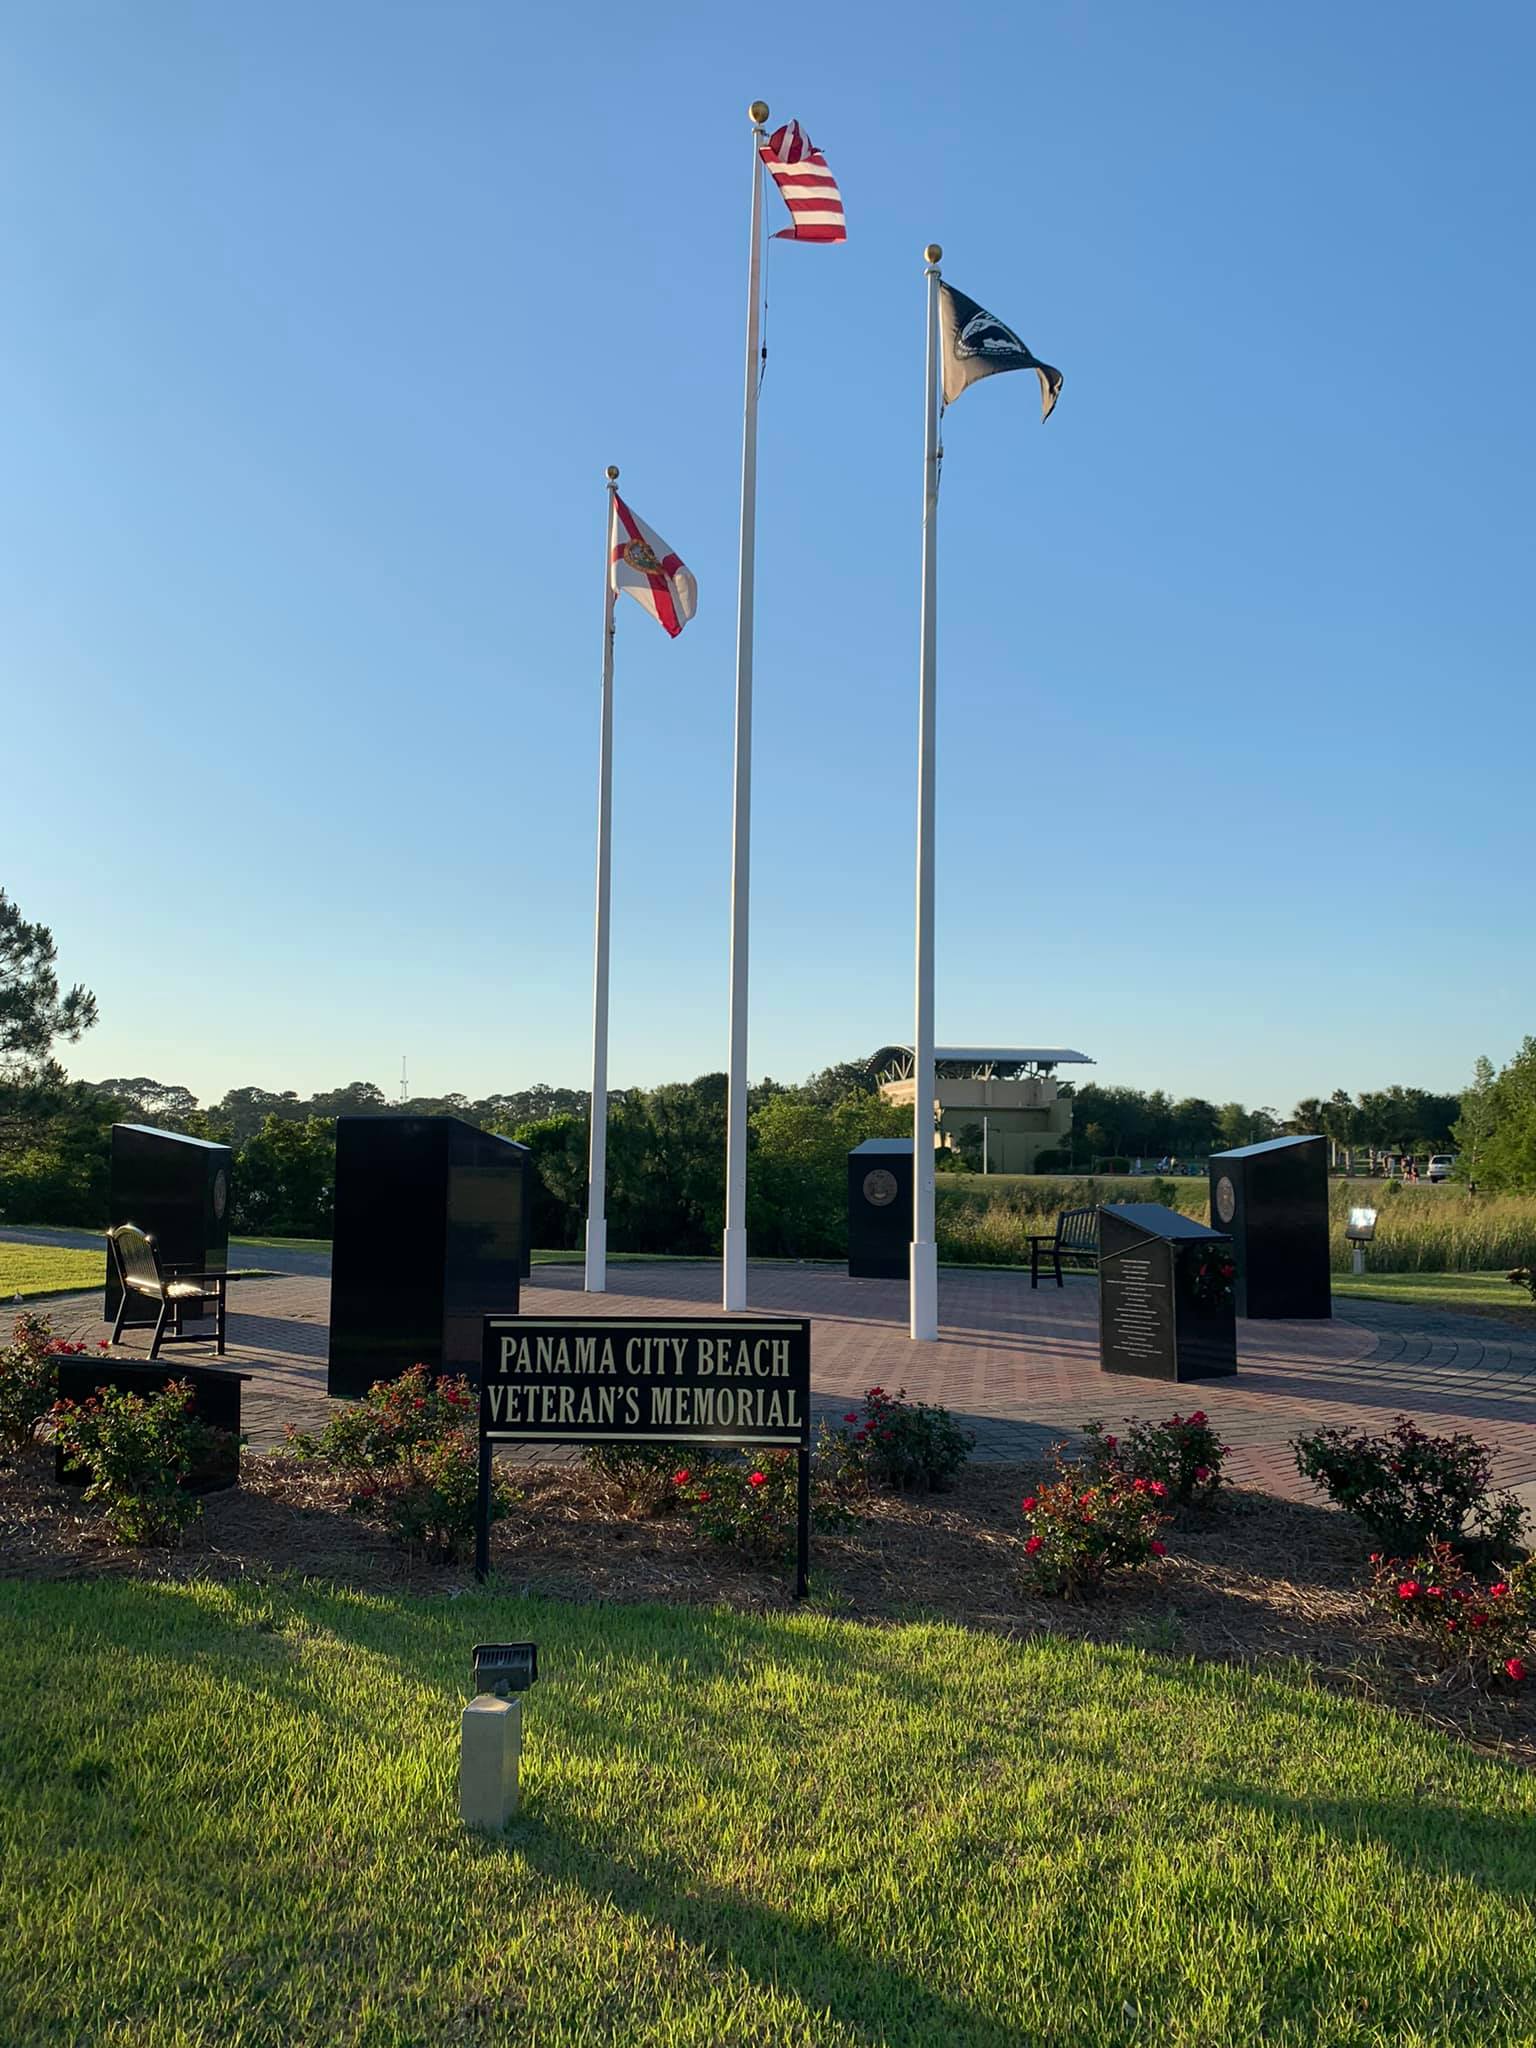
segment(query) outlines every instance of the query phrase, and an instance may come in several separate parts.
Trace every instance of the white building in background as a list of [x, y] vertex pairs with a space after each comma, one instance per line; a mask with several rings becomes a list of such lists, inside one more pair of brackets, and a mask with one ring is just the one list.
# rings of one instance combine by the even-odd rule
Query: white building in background
[[[939, 1046], [935, 1050], [935, 1115], [941, 1145], [981, 1152], [990, 1173], [1033, 1173], [1040, 1153], [1067, 1149], [1072, 1126], [1072, 1097], [1062, 1095], [1054, 1072], [1061, 1065], [1094, 1064], [1088, 1056], [1067, 1048], [980, 1048]], [[914, 1097], [912, 1047], [892, 1044], [876, 1053], [873, 1063], [880, 1092], [892, 1102], [911, 1107]]]

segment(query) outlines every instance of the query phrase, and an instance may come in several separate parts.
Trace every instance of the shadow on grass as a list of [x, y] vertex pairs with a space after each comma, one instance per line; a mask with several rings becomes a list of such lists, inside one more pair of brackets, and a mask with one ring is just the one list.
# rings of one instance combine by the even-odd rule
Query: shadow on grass
[[[1019, 2041], [1017, 2027], [922, 1979], [923, 1967], [821, 1926], [763, 1878], [752, 1890], [724, 1886], [690, 1869], [682, 1853], [633, 1838], [682, 1783], [696, 1794], [702, 1767], [731, 1772], [738, 1716], [779, 1715], [778, 1795], [786, 1804], [823, 1798], [816, 1761], [863, 1725], [924, 1729], [909, 1768], [961, 1795], [981, 1769], [1093, 1782], [1114, 1765], [1158, 1771], [1179, 1748], [1179, 1727], [1219, 1726], [1235, 1705], [1263, 1713], [1292, 1756], [1325, 1758], [1354, 1710], [1300, 1682], [1248, 1679], [1232, 1671], [1037, 1638], [1016, 1696], [980, 1681], [966, 1657], [927, 1657], [921, 1639], [826, 1620], [702, 1610], [581, 1607], [483, 1594], [429, 1603], [280, 1582], [226, 1587], [99, 1581], [0, 1589], [9, 1656], [25, 1662], [8, 1710], [25, 1734], [28, 1695], [69, 1683], [74, 1663], [120, 1671], [113, 1714], [155, 1711], [190, 1668], [231, 1689], [236, 1723], [277, 1701], [313, 1726], [317, 1756], [336, 1756], [339, 1738], [367, 1750], [391, 1739], [392, 1695], [357, 1685], [340, 1700], [324, 1665], [297, 1653], [306, 1630], [419, 1696], [402, 1726], [426, 1721], [451, 1741], [474, 1639], [500, 1635], [540, 1638], [548, 1675], [530, 1706], [532, 1741], [553, 1755], [626, 1766], [644, 1777], [626, 1792], [639, 1819], [598, 1818], [581, 1772], [530, 1770], [530, 1808], [501, 1836], [466, 1848], [489, 1884], [515, 1858], [550, 1886], [577, 1885], [598, 1912], [612, 1906], [832, 2018], [871, 2048], [889, 2039], [996, 2048]], [[1435, 1737], [1403, 1734], [1425, 1747], [1425, 1766], [1457, 1774], [1435, 1800], [1345, 1795], [1329, 1780], [1325, 1798], [1295, 1797], [1263, 1782], [1266, 1751], [1250, 1754], [1248, 1775], [1219, 1753], [1182, 1780], [1190, 1838], [1221, 1838], [1200, 1813], [1262, 1815], [1302, 1850], [1321, 1831], [1331, 1844], [1379, 1844], [1407, 1877], [1452, 1878], [1528, 1911], [1533, 1870], [1530, 1818], [1472, 1805], [1478, 1774], [1503, 1767], [1455, 1755]], [[83, 1800], [94, 1758], [41, 1738], [10, 1749], [4, 1772], [70, 1782]], [[1331, 1990], [1293, 1956], [1265, 1986], [1266, 2001], [1302, 2015], [1321, 2010]], [[1278, 1922], [1292, 1907], [1280, 1893], [1251, 1909]], [[642, 1710], [664, 1686], [676, 1707], [659, 1721]], [[105, 1837], [95, 1849], [131, 1861], [134, 1843]], [[889, 1797], [910, 1799], [915, 1781], [896, 1778]], [[762, 1744], [740, 1767], [763, 1777]], [[449, 1839], [452, 1825], [439, 1813], [428, 1823]], [[1124, 1747], [1145, 1728], [1145, 1756]]]

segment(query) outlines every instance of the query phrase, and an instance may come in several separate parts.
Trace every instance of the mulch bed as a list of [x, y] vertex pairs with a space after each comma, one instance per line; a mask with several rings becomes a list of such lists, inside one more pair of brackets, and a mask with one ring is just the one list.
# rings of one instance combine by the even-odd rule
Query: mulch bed
[[[1166, 1533], [1170, 1554], [1158, 1565], [1081, 1604], [1025, 1598], [1013, 1584], [1021, 1537], [1020, 1497], [1044, 1476], [1040, 1467], [975, 1463], [948, 1494], [870, 1498], [849, 1525], [815, 1540], [812, 1597], [848, 1618], [875, 1622], [932, 1618], [1022, 1639], [1049, 1633], [1268, 1670], [1306, 1671], [1315, 1683], [1418, 1717], [1476, 1746], [1536, 1768], [1536, 1685], [1493, 1696], [1454, 1691], [1416, 1662], [1412, 1646], [1364, 1604], [1367, 1539], [1343, 1514], [1234, 1488], [1215, 1511], [1187, 1511]], [[138, 1550], [115, 1543], [76, 1489], [54, 1483], [50, 1457], [41, 1452], [0, 1470], [0, 1574], [56, 1580], [116, 1573], [167, 1578], [259, 1579], [286, 1572], [368, 1590], [445, 1592], [473, 1582], [466, 1566], [435, 1567], [402, 1552], [371, 1526], [345, 1512], [345, 1484], [280, 1456], [245, 1453], [241, 1487], [206, 1497], [204, 1515], [176, 1550]], [[518, 1467], [516, 1507], [494, 1530], [493, 1569], [516, 1590], [575, 1601], [715, 1603], [762, 1611], [790, 1608], [789, 1572], [757, 1568], [703, 1542], [680, 1517], [631, 1511], [608, 1480], [576, 1463]]]

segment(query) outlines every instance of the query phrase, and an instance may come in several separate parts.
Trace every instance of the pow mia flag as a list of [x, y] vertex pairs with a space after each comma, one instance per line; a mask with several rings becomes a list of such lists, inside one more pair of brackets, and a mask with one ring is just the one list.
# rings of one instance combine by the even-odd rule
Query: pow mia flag
[[1032, 369], [1038, 373], [1042, 394], [1042, 422], [1049, 417], [1063, 384], [1062, 372], [1040, 361], [1010, 328], [950, 284], [941, 281], [939, 289], [943, 358], [943, 396], [946, 404], [952, 403], [970, 383], [1005, 370]]

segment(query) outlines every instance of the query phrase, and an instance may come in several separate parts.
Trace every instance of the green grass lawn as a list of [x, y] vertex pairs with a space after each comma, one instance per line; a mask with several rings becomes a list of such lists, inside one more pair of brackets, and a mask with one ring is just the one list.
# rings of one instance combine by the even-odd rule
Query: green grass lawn
[[9, 1303], [18, 1292], [25, 1300], [70, 1293], [101, 1286], [105, 1275], [105, 1249], [88, 1251], [26, 1244], [0, 1243], [0, 1303]]
[[[831, 1617], [540, 1603], [483, 1593], [429, 1601], [295, 1586], [104, 1580], [0, 1583], [0, 2032], [7, 2048], [86, 2042], [94, 2048], [421, 2048], [436, 2043], [641, 2048], [1020, 2048], [1020, 2044], [1422, 2048], [1529, 2043], [1536, 2002], [1536, 1778], [1402, 1719], [1295, 1682], [1059, 1638], [1020, 1642], [935, 1624], [879, 1629]], [[533, 1635], [545, 1675], [526, 1708], [525, 1811], [502, 1839], [467, 1838], [455, 1821], [457, 1717], [471, 1643]]]
[[1495, 1272], [1398, 1272], [1332, 1275], [1332, 1291], [1338, 1297], [1386, 1300], [1416, 1306], [1466, 1310], [1498, 1309], [1518, 1320], [1528, 1320], [1536, 1333], [1536, 1310], [1528, 1294], [1511, 1286], [1503, 1270]]
[[259, 1236], [232, 1236], [229, 1241], [232, 1246], [240, 1245], [261, 1248], [273, 1248], [329, 1254], [331, 1250], [331, 1241], [314, 1238]]

